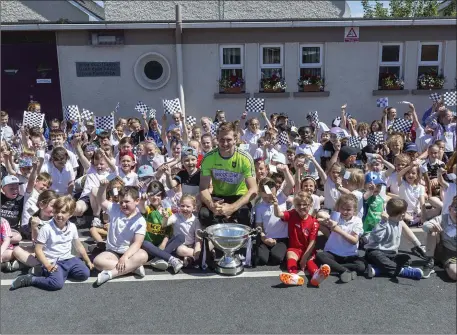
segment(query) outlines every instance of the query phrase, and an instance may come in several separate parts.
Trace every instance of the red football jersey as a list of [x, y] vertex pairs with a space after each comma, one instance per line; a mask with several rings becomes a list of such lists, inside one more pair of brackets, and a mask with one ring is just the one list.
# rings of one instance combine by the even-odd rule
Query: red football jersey
[[294, 208], [292, 210], [284, 212], [284, 216], [283, 221], [288, 222], [289, 248], [296, 248], [301, 249], [304, 251], [308, 248], [309, 242], [317, 239], [319, 228], [319, 224], [317, 220], [313, 217], [309, 215], [306, 219], [302, 219]]

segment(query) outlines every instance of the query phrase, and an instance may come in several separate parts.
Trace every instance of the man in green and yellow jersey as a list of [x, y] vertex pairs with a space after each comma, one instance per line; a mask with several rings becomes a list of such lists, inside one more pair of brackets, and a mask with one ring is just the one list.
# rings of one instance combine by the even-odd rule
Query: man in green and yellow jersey
[[255, 196], [257, 192], [257, 185], [255, 175], [255, 169], [252, 157], [246, 152], [237, 148], [236, 144], [237, 140], [237, 132], [234, 124], [230, 122], [222, 122], [219, 127], [217, 133], [218, 147], [207, 153], [204, 158], [201, 164], [200, 193], [203, 206], [200, 211], [199, 216], [200, 221], [203, 226], [208, 226], [219, 223], [236, 221], [241, 224], [250, 225], [250, 202]]

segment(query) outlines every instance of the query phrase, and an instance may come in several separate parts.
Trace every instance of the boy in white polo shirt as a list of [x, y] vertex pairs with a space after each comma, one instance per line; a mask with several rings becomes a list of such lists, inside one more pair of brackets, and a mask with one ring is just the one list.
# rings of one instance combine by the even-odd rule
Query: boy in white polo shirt
[[[67, 278], [84, 281], [89, 277], [90, 271], [94, 266], [91, 262], [82, 244], [79, 240], [77, 229], [75, 225], [68, 220], [73, 215], [76, 205], [71, 195], [58, 198], [55, 202], [53, 206], [54, 217], [49, 224], [43, 226], [40, 230], [35, 247], [36, 258], [42, 263], [42, 277], [35, 277], [30, 274], [18, 276], [13, 282], [11, 286], [12, 289], [17, 289], [22, 287], [33, 286], [50, 291], [60, 290], [63, 286]], [[87, 266], [78, 258], [72, 255], [72, 244], [82, 257]]]
[[145, 276], [143, 265], [148, 259], [147, 252], [141, 249], [146, 231], [146, 221], [140, 212], [137, 207], [140, 201], [138, 187], [130, 186], [125, 187], [119, 191], [119, 204], [106, 200], [106, 189], [109, 183], [105, 178], [100, 183], [98, 194], [99, 203], [110, 219], [106, 244], [106, 251], [98, 255], [94, 260], [95, 267], [101, 271], [97, 279], [97, 284], [100, 285], [118, 276], [133, 272], [141, 277]]

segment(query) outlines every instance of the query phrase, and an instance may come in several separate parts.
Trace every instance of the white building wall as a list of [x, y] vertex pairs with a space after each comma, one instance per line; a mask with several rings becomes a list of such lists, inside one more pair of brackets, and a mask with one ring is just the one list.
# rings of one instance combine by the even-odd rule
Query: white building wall
[[[161, 99], [178, 97], [175, 49], [173, 45], [129, 45], [120, 47], [58, 46], [59, 62], [63, 105], [76, 104], [102, 115], [108, 114], [119, 100], [121, 104], [121, 115], [128, 116], [135, 115], [134, 106], [139, 99], [160, 112], [162, 111]], [[341, 43], [324, 43], [324, 67], [327, 91], [331, 92], [329, 97], [293, 97], [293, 93], [299, 89], [296, 84], [299, 74], [298, 52], [299, 42], [284, 44], [285, 72], [290, 97], [266, 98], [266, 109], [268, 113], [285, 112], [299, 125], [305, 124], [305, 115], [310, 111], [318, 110], [322, 120], [328, 123], [339, 114], [341, 104], [348, 103], [348, 110], [357, 120], [367, 122], [381, 118], [381, 109], [376, 106], [376, 100], [380, 96], [373, 96], [373, 90], [377, 89], [379, 42]], [[220, 72], [219, 63], [219, 44], [187, 44], [183, 46], [184, 63], [184, 88], [187, 114], [197, 117], [212, 116], [217, 109], [225, 110], [230, 120], [238, 119], [244, 109], [245, 102], [244, 98], [215, 99], [213, 94], [218, 92], [217, 80]], [[137, 58], [146, 52], [159, 52], [167, 58], [171, 66], [171, 78], [167, 85], [157, 91], [150, 91], [143, 88], [136, 82], [132, 71]], [[75, 61], [121, 61], [121, 77], [76, 78]], [[245, 44], [244, 72], [246, 83], [246, 91], [252, 94], [259, 91], [259, 45], [255, 43]], [[405, 88], [409, 90], [416, 89], [418, 42], [405, 42], [404, 64]], [[407, 110], [407, 105], [398, 105], [399, 101], [407, 100], [415, 104], [420, 115], [431, 105], [428, 95], [390, 95], [386, 92], [390, 105], [397, 107], [400, 114]], [[446, 45], [444, 63], [445, 74], [448, 79], [444, 88], [453, 88], [456, 69], [456, 41], [447, 41]]]
[[228, 20], [251, 19], [271, 19], [294, 18], [330, 18], [343, 17], [347, 9], [346, 1], [285, 1], [269, 0], [265, 1], [251, 0], [234, 1], [234, 0], [194, 0], [190, 1], [105, 1], [105, 13], [107, 21], [143, 21], [166, 20], [175, 20], [175, 5], [180, 4], [182, 8], [182, 16], [184, 20]]

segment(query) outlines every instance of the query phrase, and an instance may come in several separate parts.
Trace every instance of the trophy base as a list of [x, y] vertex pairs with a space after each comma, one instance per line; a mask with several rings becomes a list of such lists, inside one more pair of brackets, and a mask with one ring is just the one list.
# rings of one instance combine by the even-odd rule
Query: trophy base
[[216, 273], [221, 274], [219, 275], [234, 276], [241, 274], [244, 270], [244, 267], [240, 260], [236, 256], [234, 257], [229, 257], [225, 256], [218, 262], [217, 263], [215, 269]]

